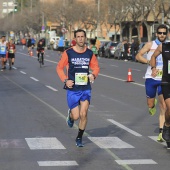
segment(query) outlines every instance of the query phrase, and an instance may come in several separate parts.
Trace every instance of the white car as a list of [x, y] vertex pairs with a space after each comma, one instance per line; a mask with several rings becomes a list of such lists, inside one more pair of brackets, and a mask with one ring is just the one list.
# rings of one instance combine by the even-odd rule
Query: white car
[[59, 41], [60, 37], [58, 36], [54, 37], [51, 37], [50, 40], [50, 44], [54, 44], [57, 40], [58, 39]]

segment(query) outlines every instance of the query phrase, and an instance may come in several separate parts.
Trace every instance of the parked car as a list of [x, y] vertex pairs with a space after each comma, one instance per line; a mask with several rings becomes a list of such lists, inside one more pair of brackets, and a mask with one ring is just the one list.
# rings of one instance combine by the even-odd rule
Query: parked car
[[116, 47], [118, 44], [118, 42], [114, 42], [110, 41], [107, 45], [104, 52], [104, 56], [109, 58], [113, 57], [116, 49]]

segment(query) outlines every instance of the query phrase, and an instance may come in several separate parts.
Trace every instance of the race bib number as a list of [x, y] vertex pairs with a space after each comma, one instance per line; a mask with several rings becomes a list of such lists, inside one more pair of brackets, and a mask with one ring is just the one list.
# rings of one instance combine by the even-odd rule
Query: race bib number
[[75, 73], [75, 85], [87, 85], [88, 79], [87, 73]]
[[162, 78], [163, 71], [162, 70], [158, 70], [158, 73], [156, 77], [158, 78]]
[[170, 74], [170, 60], [168, 60], [168, 74]]
[[5, 47], [1, 47], [1, 52], [5, 52]]
[[14, 53], [14, 51], [15, 50], [11, 49], [10, 48], [9, 53]]

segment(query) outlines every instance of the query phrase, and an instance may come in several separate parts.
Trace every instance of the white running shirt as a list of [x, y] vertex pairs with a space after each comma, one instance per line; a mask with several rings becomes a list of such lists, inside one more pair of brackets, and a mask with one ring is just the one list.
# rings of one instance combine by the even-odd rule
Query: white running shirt
[[[152, 66], [148, 65], [145, 75], [145, 78], [151, 78], [155, 80], [161, 80], [162, 78], [162, 73], [163, 65], [162, 54], [160, 54], [156, 59], [156, 69], [159, 69], [159, 72], [157, 76], [155, 77], [153, 77], [151, 76], [152, 72], [151, 67]], [[158, 46], [155, 41], [152, 41], [152, 46], [150, 50], [147, 55], [147, 60], [150, 60], [152, 55]]]

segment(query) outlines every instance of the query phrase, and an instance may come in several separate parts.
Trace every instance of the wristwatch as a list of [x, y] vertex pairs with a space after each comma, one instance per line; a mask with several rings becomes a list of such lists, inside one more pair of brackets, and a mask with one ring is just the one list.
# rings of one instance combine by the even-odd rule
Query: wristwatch
[[64, 81], [65, 85], [66, 83], [68, 80], [69, 79], [65, 79]]

